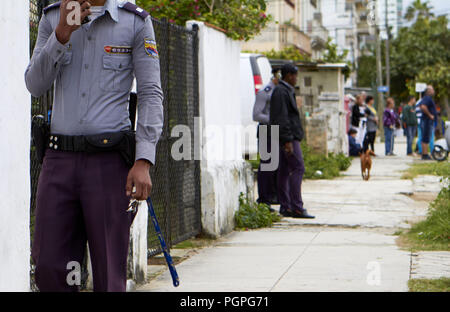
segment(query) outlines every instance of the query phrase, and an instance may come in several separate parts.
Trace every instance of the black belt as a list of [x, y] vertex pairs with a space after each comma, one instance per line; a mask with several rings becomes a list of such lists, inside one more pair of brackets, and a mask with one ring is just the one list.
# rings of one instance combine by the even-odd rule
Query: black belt
[[96, 152], [119, 151], [125, 159], [127, 163], [131, 165], [134, 163], [135, 151], [135, 135], [134, 131], [123, 131], [119, 132], [105, 133], [94, 135], [89, 135], [71, 136], [56, 134], [50, 134], [48, 144], [48, 148], [53, 150], [75, 152]]

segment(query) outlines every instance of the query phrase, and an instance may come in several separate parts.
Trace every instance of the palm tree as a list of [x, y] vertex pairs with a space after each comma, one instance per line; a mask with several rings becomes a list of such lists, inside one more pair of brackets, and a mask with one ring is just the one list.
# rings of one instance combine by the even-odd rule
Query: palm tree
[[420, 0], [415, 0], [407, 9], [407, 11], [405, 15], [405, 19], [409, 21], [410, 21], [416, 18], [428, 18], [434, 16], [434, 14], [430, 11], [434, 8], [431, 6], [429, 6], [429, 2], [430, 1], [426, 0], [423, 2]]

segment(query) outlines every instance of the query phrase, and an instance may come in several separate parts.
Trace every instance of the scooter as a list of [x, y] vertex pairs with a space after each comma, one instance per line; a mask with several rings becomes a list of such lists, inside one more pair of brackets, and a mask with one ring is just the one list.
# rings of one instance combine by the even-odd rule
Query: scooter
[[433, 159], [437, 160], [438, 161], [443, 161], [447, 159], [449, 153], [450, 141], [450, 121], [446, 121], [448, 122], [445, 122], [445, 133], [444, 138], [435, 141], [433, 150], [431, 154], [432, 154]]

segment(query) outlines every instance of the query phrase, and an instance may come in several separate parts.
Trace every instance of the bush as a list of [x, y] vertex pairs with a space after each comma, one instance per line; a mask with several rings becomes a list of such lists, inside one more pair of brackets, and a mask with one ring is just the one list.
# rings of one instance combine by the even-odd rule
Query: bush
[[200, 0], [180, 0], [176, 1], [170, 0], [137, 0], [136, 3], [145, 9], [156, 19], [167, 18], [169, 22], [184, 26], [188, 20], [196, 20], [209, 23], [225, 31], [226, 35], [231, 38], [237, 40], [249, 40], [260, 33], [273, 18], [266, 15], [266, 0], [230, 0], [224, 1]]
[[275, 213], [270, 212], [268, 205], [264, 204], [260, 204], [253, 202], [249, 202], [248, 198], [245, 197], [243, 193], [241, 193], [239, 199], [239, 209], [235, 215], [236, 228], [244, 228], [253, 229], [265, 227], [272, 227], [273, 222], [277, 222], [282, 219]]
[[[344, 171], [348, 169], [352, 162], [351, 158], [342, 153], [336, 154], [331, 153], [327, 156], [319, 154], [313, 153], [304, 141], [301, 145], [305, 167], [305, 171], [304, 178], [311, 179], [331, 179], [340, 176], [340, 171]], [[259, 154], [257, 160], [247, 160], [252, 166], [253, 169], [258, 169], [260, 160]]]
[[340, 176], [340, 171], [345, 171], [350, 167], [351, 163], [351, 158], [341, 153], [337, 154], [330, 153], [328, 156], [313, 153], [310, 149], [305, 142], [302, 142], [302, 149], [305, 166], [305, 173], [304, 178], [311, 179], [329, 179]]

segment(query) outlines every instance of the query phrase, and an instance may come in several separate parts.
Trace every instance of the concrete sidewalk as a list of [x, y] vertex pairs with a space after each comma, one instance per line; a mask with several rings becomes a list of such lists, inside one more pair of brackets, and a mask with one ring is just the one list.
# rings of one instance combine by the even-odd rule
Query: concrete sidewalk
[[308, 180], [304, 182], [303, 189], [304, 202], [309, 212], [317, 216], [314, 220], [285, 218], [273, 228], [233, 233], [219, 240], [211, 247], [203, 249], [177, 266], [181, 282], [180, 287], [174, 288], [167, 270], [144, 286], [139, 287], [137, 291], [182, 291], [193, 292], [218, 291], [406, 291], [410, 272], [411, 254], [396, 247], [394, 232], [400, 228], [409, 228], [409, 222], [425, 216], [429, 201], [440, 187], [437, 179], [421, 180], [421, 194], [429, 190], [427, 200], [413, 200], [410, 195], [416, 192], [414, 181], [401, 179], [401, 171], [415, 160], [406, 156], [406, 147], [403, 139], [396, 145], [395, 152], [399, 156], [381, 157], [384, 146], [377, 143], [376, 151], [380, 156], [374, 158], [371, 181], [362, 181], [359, 159], [354, 159], [352, 165], [343, 177], [333, 180]]

